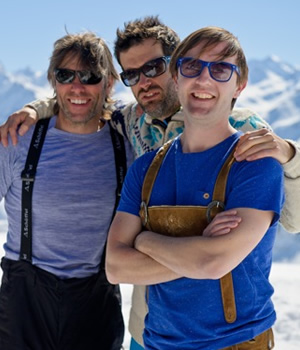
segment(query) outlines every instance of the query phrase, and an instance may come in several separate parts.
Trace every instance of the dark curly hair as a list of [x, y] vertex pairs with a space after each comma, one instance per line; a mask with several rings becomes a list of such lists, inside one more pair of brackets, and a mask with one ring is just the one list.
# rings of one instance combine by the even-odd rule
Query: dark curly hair
[[117, 29], [117, 38], [114, 44], [114, 53], [117, 60], [120, 65], [120, 53], [126, 51], [133, 46], [137, 45], [141, 43], [146, 39], [153, 38], [161, 43], [164, 55], [170, 56], [178, 45], [180, 41], [179, 37], [175, 31], [165, 25], [159, 20], [158, 16], [148, 16], [143, 19], [137, 19], [133, 21], [128, 22], [124, 24], [124, 30]]

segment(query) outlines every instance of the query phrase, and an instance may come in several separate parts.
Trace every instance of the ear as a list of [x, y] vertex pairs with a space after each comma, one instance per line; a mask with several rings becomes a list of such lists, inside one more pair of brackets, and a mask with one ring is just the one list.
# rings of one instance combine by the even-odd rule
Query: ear
[[235, 93], [233, 97], [233, 98], [237, 99], [240, 95], [243, 90], [244, 90], [247, 85], [247, 81], [245, 81], [245, 82], [237, 86], [236, 89]]

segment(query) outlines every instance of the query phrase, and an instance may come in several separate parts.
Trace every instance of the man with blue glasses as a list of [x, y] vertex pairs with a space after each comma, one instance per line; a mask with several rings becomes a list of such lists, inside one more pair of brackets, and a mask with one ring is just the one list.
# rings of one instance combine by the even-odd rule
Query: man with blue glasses
[[[135, 161], [126, 177], [119, 206], [109, 232], [106, 267], [108, 279], [113, 283], [143, 284], [148, 286], [146, 295], [149, 311], [145, 319], [144, 344], [146, 350], [187, 350], [191, 349], [256, 350], [272, 349], [274, 345], [272, 329], [276, 316], [271, 298], [273, 290], [268, 279], [271, 267], [272, 251], [284, 197], [283, 182], [283, 170], [279, 162], [272, 158], [265, 158], [250, 162], [235, 162], [234, 153], [241, 133], [232, 127], [227, 119], [237, 99], [247, 84], [248, 68], [243, 51], [236, 37], [222, 28], [208, 27], [194, 32], [181, 42], [172, 55], [170, 69], [183, 111], [185, 128], [182, 134], [167, 143], [158, 150], [145, 154]], [[215, 235], [208, 224], [221, 209], [235, 211], [242, 220], [225, 235]]]
[[[119, 132], [127, 136], [134, 150], [136, 157], [159, 147], [167, 141], [179, 135], [184, 130], [183, 116], [174, 83], [168, 69], [169, 58], [179, 43], [179, 38], [173, 30], [164, 24], [156, 17], [148, 17], [128, 22], [123, 29], [118, 29], [114, 49], [115, 56], [122, 69], [120, 76], [124, 84], [130, 87], [137, 102], [127, 103], [118, 103], [117, 108], [113, 114], [113, 122]], [[235, 128], [245, 131], [258, 130], [248, 134], [242, 135], [235, 157], [240, 160], [246, 157], [250, 160], [263, 156], [274, 156], [284, 165], [287, 199], [282, 214], [281, 221], [287, 230], [298, 232], [300, 228], [300, 218], [296, 204], [300, 199], [300, 165], [298, 148], [269, 132], [269, 125], [252, 111], [245, 109], [233, 109], [230, 114], [229, 121]], [[141, 349], [143, 344], [142, 335], [147, 307], [145, 301], [145, 286], [134, 286], [129, 323], [129, 329], [132, 336], [132, 349]], [[35, 122], [36, 114], [34, 109], [26, 107], [25, 111], [15, 114], [0, 130], [3, 142], [5, 143], [6, 133], [10, 128], [13, 141], [16, 142], [16, 129], [20, 120], [26, 120], [18, 131], [22, 133]], [[51, 116], [54, 103], [53, 99], [33, 103], [40, 117]]]

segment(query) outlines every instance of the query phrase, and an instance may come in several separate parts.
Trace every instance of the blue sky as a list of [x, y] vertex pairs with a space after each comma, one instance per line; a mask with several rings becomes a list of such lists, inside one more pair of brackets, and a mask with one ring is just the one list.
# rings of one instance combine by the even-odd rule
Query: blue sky
[[65, 27], [70, 32], [77, 32], [87, 29], [95, 32], [106, 40], [112, 49], [117, 27], [123, 27], [124, 22], [147, 15], [158, 15], [163, 22], [173, 28], [182, 39], [193, 31], [207, 25], [214, 25], [223, 27], [234, 33], [239, 39], [244, 49], [248, 59], [262, 59], [272, 55], [278, 56], [281, 60], [291, 64], [300, 66], [300, 2], [295, 0], [216, 0], [212, 1], [192, 0], [144, 0], [140, 1], [134, 0], [84, 0], [80, 1], [76, 0], [11, 0], [0, 3], [0, 62], [6, 71], [12, 72], [28, 67], [34, 70], [46, 70], [54, 41], [65, 34]]

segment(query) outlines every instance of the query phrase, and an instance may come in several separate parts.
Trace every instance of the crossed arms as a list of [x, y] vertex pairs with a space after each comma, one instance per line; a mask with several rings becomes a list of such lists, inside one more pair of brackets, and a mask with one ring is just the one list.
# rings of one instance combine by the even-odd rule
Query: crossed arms
[[123, 212], [117, 212], [110, 229], [107, 248], [106, 272], [111, 283], [129, 283], [141, 285], [150, 285], [170, 281], [182, 277], [201, 279], [216, 279], [220, 278], [233, 269], [251, 252], [260, 241], [269, 227], [273, 217], [273, 212], [247, 208], [239, 208], [235, 210], [241, 219], [238, 225], [232, 228], [228, 234], [212, 236], [183, 237], [177, 238], [164, 236], [150, 231], [142, 231], [141, 219], [134, 215]]

